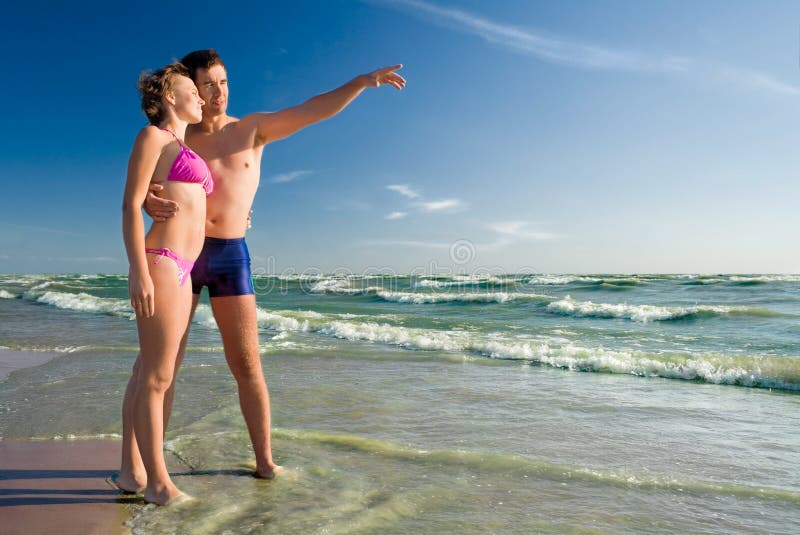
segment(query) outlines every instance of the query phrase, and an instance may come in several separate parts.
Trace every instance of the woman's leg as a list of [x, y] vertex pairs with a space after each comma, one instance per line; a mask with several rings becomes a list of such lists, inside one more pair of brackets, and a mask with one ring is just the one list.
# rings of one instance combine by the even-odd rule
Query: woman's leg
[[133, 427], [136, 441], [147, 475], [147, 486], [145, 490], [145, 500], [152, 503], [165, 504], [182, 494], [170, 479], [166, 466], [163, 453], [165, 393], [173, 381], [179, 346], [187, 324], [191, 303], [191, 284], [177, 285], [177, 268], [173, 262], [163, 261], [156, 264], [150, 264], [150, 271], [155, 290], [155, 316], [148, 318], [137, 317], [139, 332], [140, 352], [133, 399]]
[[[127, 386], [123, 402], [122, 419], [122, 455], [120, 473], [115, 484], [124, 491], [135, 492], [143, 490], [147, 483], [146, 473], [137, 444], [133, 422], [133, 398], [136, 388], [140, 357], [137, 355], [132, 374]], [[163, 422], [166, 431], [174, 400], [175, 390], [175, 378], [185, 355], [185, 351], [191, 323], [191, 318], [197, 306], [199, 299], [199, 295], [193, 295], [190, 315], [180, 346], [175, 365], [172, 382], [165, 395]]]
[[[176, 376], [185, 356], [186, 349], [191, 326], [191, 322], [199, 301], [199, 295], [192, 294], [191, 310], [180, 345], [175, 365], [174, 377]], [[168, 424], [174, 400], [175, 392], [175, 381], [173, 377], [173, 382], [165, 394], [164, 413], [164, 424], [166, 429]]]
[[138, 492], [145, 488], [147, 481], [146, 473], [139, 450], [133, 425], [134, 403], [134, 398], [138, 384], [137, 380], [140, 366], [140, 357], [138, 354], [125, 393], [122, 409], [122, 449], [120, 473], [116, 481], [117, 486], [127, 492]]

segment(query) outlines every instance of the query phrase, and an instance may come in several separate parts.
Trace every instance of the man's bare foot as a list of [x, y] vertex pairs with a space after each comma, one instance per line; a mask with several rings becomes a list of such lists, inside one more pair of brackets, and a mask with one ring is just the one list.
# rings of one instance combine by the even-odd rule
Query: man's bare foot
[[144, 500], [146, 503], [150, 503], [158, 505], [173, 505], [187, 501], [192, 498], [191, 497], [183, 493], [173, 485], [170, 485], [155, 489], [147, 488], [144, 494]]
[[123, 476], [120, 472], [112, 475], [106, 479], [107, 483], [115, 489], [126, 494], [137, 494], [141, 493], [145, 490], [146, 484], [138, 481], [135, 478]]
[[262, 469], [256, 469], [253, 474], [254, 477], [261, 479], [273, 479], [284, 470], [283, 467], [273, 464], [272, 464]]

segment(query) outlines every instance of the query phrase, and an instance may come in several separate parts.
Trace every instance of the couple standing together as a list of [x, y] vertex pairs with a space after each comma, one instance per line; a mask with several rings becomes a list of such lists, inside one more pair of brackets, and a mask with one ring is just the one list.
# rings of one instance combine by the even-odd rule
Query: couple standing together
[[[300, 105], [272, 113], [254, 113], [239, 119], [227, 115], [228, 89], [226, 68], [215, 50], [193, 51], [180, 61], [139, 78], [142, 107], [150, 123], [137, 136], [130, 157], [123, 204], [123, 234], [130, 267], [129, 284], [131, 304], [136, 313], [140, 350], [124, 396], [122, 462], [116, 485], [125, 492], [143, 492], [147, 502], [165, 505], [186, 498], [170, 479], [163, 453], [163, 439], [173, 404], [175, 376], [184, 356], [190, 325], [203, 285], [208, 287], [212, 310], [221, 334], [226, 359], [237, 383], [240, 403], [256, 458], [255, 477], [272, 478], [278, 469], [271, 454], [269, 396], [260, 361], [255, 299], [250, 270], [250, 259], [244, 237], [260, 176], [260, 162], [264, 145], [286, 137], [307, 126], [338, 114], [366, 88], [388, 84], [400, 89], [406, 84], [396, 65], [365, 74], [332, 91], [317, 96]], [[143, 206], [154, 222], [145, 235]]]

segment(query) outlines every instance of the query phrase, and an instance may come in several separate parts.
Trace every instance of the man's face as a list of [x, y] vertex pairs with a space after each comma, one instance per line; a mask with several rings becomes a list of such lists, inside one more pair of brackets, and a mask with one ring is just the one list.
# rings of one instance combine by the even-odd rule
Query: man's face
[[205, 102], [203, 109], [204, 115], [209, 115], [213, 116], [225, 113], [228, 99], [228, 94], [227, 75], [224, 67], [220, 65], [214, 65], [207, 69], [200, 68], [196, 72], [196, 84], [198, 88], [200, 96]]

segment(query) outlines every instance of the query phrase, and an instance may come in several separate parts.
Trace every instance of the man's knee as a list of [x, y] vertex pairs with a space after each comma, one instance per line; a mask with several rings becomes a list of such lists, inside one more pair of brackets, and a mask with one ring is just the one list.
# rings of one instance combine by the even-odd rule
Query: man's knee
[[259, 352], [256, 350], [252, 351], [244, 351], [228, 358], [229, 366], [234, 376], [238, 382], [242, 382], [263, 381], [263, 371]]

